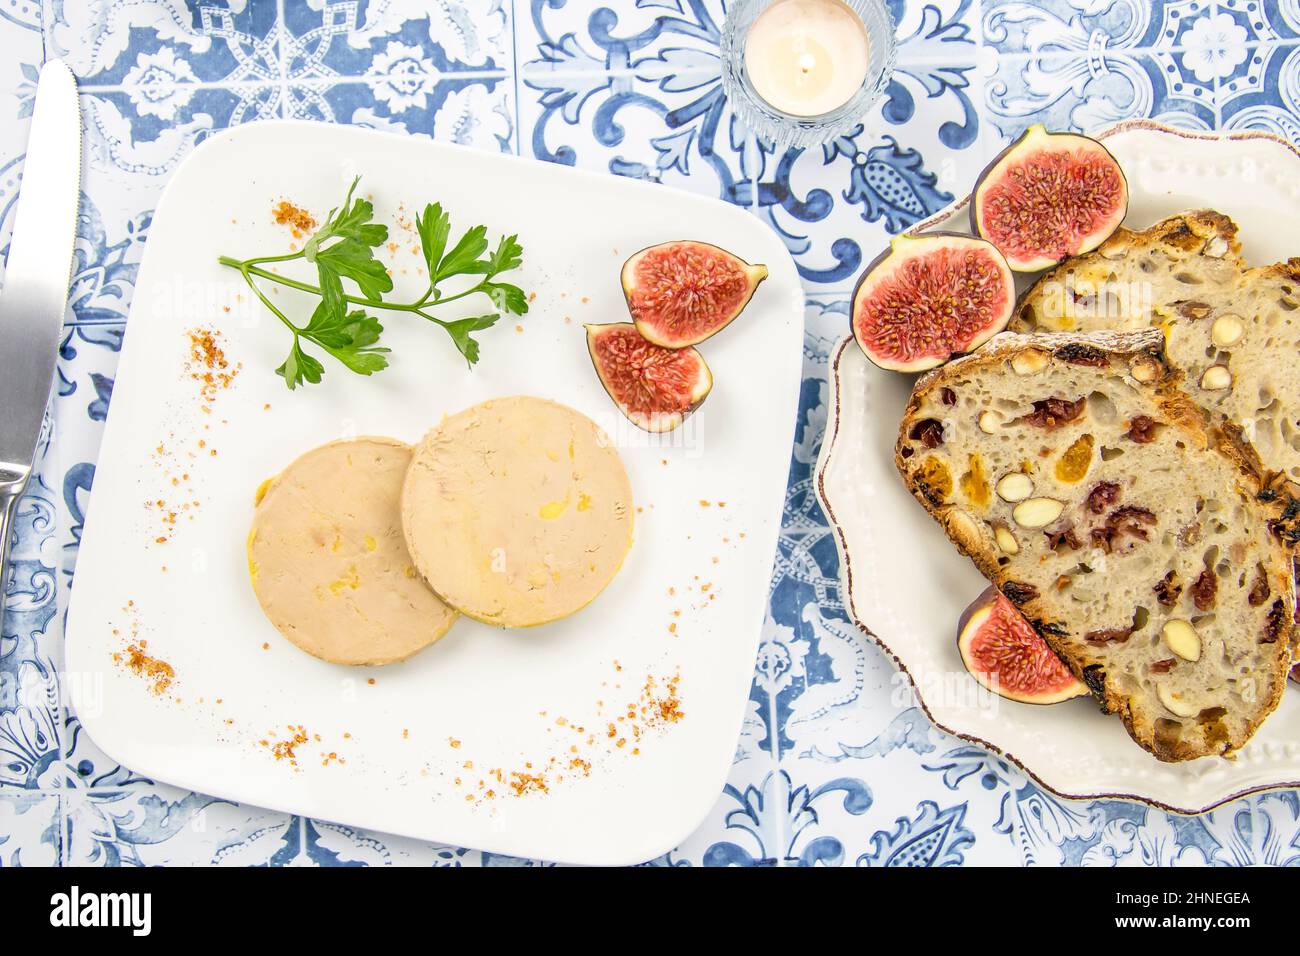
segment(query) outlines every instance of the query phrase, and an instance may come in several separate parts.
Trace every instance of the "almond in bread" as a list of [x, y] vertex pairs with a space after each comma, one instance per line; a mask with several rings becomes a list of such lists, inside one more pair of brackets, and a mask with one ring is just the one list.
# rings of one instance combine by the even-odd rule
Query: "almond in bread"
[[1289, 664], [1294, 607], [1290, 552], [1282, 539], [1296, 516], [1284, 513], [1251, 450], [1229, 432], [1208, 426], [1206, 414], [1181, 392], [1158, 330], [1133, 333], [998, 335], [980, 350], [929, 373], [917, 382], [901, 426], [895, 462], [908, 488], [956, 544], [1025, 616], [1108, 712], [1117, 713], [1135, 741], [1163, 761], [1180, 761], [1211, 754], [1228, 754], [1241, 747], [1280, 700]]
[[1266, 467], [1300, 482], [1300, 372], [1294, 359], [1300, 349], [1300, 258], [1250, 270], [1240, 257], [1236, 226], [1229, 218], [1211, 210], [1175, 215], [1139, 232], [1121, 228], [1096, 251], [1069, 261], [1042, 277], [1023, 297], [1009, 327], [1013, 332], [1131, 330], [1158, 326], [1166, 332], [1168, 357], [1185, 372], [1184, 389], [1197, 403], [1226, 417], [1254, 445]]

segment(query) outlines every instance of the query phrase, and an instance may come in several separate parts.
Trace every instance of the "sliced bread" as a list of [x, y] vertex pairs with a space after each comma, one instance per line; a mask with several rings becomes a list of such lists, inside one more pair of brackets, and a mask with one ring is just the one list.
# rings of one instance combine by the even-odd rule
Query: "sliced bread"
[[1168, 356], [1185, 374], [1183, 389], [1199, 404], [1226, 417], [1256, 449], [1267, 468], [1300, 482], [1300, 325], [1300, 258], [1249, 270], [1239, 255], [1236, 226], [1228, 217], [1206, 210], [1175, 215], [1141, 231], [1120, 229], [1096, 251], [1069, 261], [1045, 275], [1023, 296], [1009, 329], [1020, 332], [1122, 330], [1157, 327], [1166, 331]]
[[1290, 554], [1284, 542], [1295, 520], [1266, 481], [1255, 454], [1232, 433], [1207, 424], [1207, 414], [1175, 387], [1179, 378], [1166, 356], [1160, 331], [997, 336], [985, 346], [918, 379], [901, 425], [895, 462], [908, 488], [954, 542], [1027, 618], [1049, 645], [1098, 698], [1104, 711], [1118, 714], [1134, 740], [1161, 760], [1177, 761], [1238, 750], [1280, 701], [1290, 661], [1294, 606]]

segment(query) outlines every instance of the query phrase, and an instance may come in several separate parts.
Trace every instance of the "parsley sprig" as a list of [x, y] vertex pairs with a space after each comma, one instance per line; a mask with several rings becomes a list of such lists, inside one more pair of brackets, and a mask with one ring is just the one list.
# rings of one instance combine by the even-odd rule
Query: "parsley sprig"
[[[389, 302], [383, 297], [394, 288], [387, 268], [373, 253], [388, 241], [388, 226], [374, 222], [373, 204], [354, 195], [360, 178], [353, 180], [341, 207], [331, 210], [324, 224], [294, 253], [240, 259], [221, 255], [219, 263], [238, 270], [259, 300], [292, 332], [292, 342], [287, 358], [276, 371], [291, 390], [305, 383], [318, 384], [324, 373], [322, 361], [302, 346], [312, 344], [353, 372], [368, 376], [387, 367], [389, 349], [378, 344], [384, 327], [368, 309], [410, 313], [442, 327], [471, 367], [479, 360], [480, 346], [474, 335], [497, 323], [502, 313], [522, 316], [529, 310], [526, 296], [519, 287], [496, 278], [521, 266], [523, 250], [514, 235], [501, 237], [491, 252], [485, 225], [474, 226], [452, 243], [450, 217], [439, 203], [428, 204], [415, 220], [429, 279], [425, 292], [413, 302]], [[264, 280], [320, 297], [306, 325], [298, 325], [270, 300], [256, 280]], [[431, 309], [478, 294], [486, 296], [499, 312], [446, 320], [431, 313]], [[316, 284], [289, 277], [267, 267], [303, 259], [316, 267]], [[444, 292], [442, 283], [464, 275], [476, 280], [456, 293]], [[354, 294], [346, 290], [345, 281], [356, 288]]]

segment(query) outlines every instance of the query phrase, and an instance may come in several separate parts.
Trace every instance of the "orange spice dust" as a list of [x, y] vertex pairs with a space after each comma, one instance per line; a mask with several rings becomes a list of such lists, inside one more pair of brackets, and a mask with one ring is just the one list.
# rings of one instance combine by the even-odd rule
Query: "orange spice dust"
[[274, 758], [278, 761], [285, 760], [293, 767], [297, 768], [297, 747], [307, 743], [309, 739], [306, 729], [301, 725], [287, 725], [290, 736], [285, 739], [273, 741], [264, 738], [259, 742], [261, 746], [269, 749]]
[[[680, 689], [680, 673], [664, 679], [647, 673], [639, 691], [622, 705], [613, 704], [611, 713], [590, 730], [583, 723], [562, 715], [551, 716], [544, 710], [538, 713], [547, 723], [547, 734], [561, 735], [554, 740], [555, 752], [548, 756], [536, 756], [516, 768], [490, 767], [475, 781], [472, 777], [457, 775], [452, 780], [455, 787], [464, 789], [464, 800], [479, 805], [504, 798], [535, 797], [545, 795], [567, 780], [589, 777], [601, 760], [628, 759], [641, 755], [641, 744], [652, 734], [662, 733], [685, 718]], [[606, 712], [606, 700], [598, 700], [596, 706], [598, 716]], [[475, 762], [466, 759], [461, 765], [461, 770], [472, 770]], [[611, 663], [616, 673], [626, 670], [622, 662]], [[461, 742], [449, 737], [449, 742], [456, 748]], [[614, 682], [613, 689], [624, 686]]]
[[302, 238], [304, 234], [314, 230], [317, 224], [315, 220], [310, 213], [287, 200], [281, 200], [272, 210], [273, 218], [276, 224], [290, 226], [293, 238]]
[[[256, 741], [257, 745], [266, 750], [276, 761], [287, 763], [295, 773], [303, 772], [300, 763], [318, 760], [322, 767], [346, 765], [347, 758], [337, 750], [328, 749], [329, 745], [319, 733], [310, 733], [304, 725], [291, 723], [285, 725], [285, 733], [270, 729], [263, 738]], [[351, 733], [343, 733], [342, 739], [351, 739]]]
[[[174, 430], [157, 444], [151, 456], [161, 475], [164, 492], [156, 492], [144, 501], [145, 508], [155, 519], [148, 533], [152, 542], [161, 545], [170, 541], [180, 525], [181, 519], [192, 520], [201, 504], [196, 492], [192, 474], [199, 460], [216, 457], [218, 452], [208, 438], [191, 439], [190, 432], [211, 432], [211, 423], [204, 423], [201, 430], [187, 426], [182, 437]], [[218, 331], [197, 327], [187, 331], [188, 353], [182, 364], [184, 373], [199, 386], [200, 411], [209, 414], [219, 393], [230, 388], [242, 367], [227, 358]]]
[[648, 677], [642, 692], [640, 712], [646, 723], [651, 727], [680, 722], [685, 716], [679, 692], [680, 678], [679, 674], [666, 681], [662, 690], [653, 676]]
[[188, 331], [191, 345], [189, 361], [186, 368], [193, 380], [199, 383], [202, 397], [209, 404], [215, 400], [218, 391], [228, 389], [242, 368], [242, 363], [231, 366], [221, 345], [218, 333], [210, 329], [196, 328]]
[[174, 668], [167, 662], [147, 653], [148, 641], [141, 639], [127, 645], [126, 650], [122, 652], [115, 652], [112, 656], [114, 662], [151, 683], [150, 692], [160, 696], [168, 692], [176, 677]]
[[512, 772], [509, 784], [515, 796], [519, 797], [533, 792], [547, 793], [549, 789], [544, 776], [539, 774]]

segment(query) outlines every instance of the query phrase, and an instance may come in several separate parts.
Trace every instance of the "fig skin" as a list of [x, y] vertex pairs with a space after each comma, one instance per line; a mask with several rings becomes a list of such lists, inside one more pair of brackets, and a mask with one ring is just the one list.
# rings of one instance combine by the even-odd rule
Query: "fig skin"
[[620, 272], [621, 286], [630, 311], [632, 307], [636, 286], [635, 268], [647, 254], [664, 252], [676, 246], [687, 245], [701, 248], [716, 256], [734, 263], [744, 272], [748, 283], [747, 294], [732, 311], [696, 333], [673, 336], [650, 320], [633, 314], [633, 320], [638, 330], [647, 341], [665, 348], [682, 348], [698, 345], [728, 326], [745, 310], [757, 289], [769, 274], [765, 264], [751, 264], [730, 252], [713, 244], [696, 240], [674, 240], [646, 247], [635, 253], [626, 260]]
[[[970, 652], [971, 645], [981, 629], [990, 619], [1000, 599], [1006, 601], [996, 586], [990, 586], [962, 612], [958, 622], [957, 635], [958, 648], [964, 667], [980, 685], [1006, 699], [1036, 705], [1050, 705], [1090, 694], [1086, 685], [1075, 678], [1058, 690], [1033, 693], [1014, 692], [1002, 686], [975, 667]], [[1042, 643], [1042, 653], [1055, 657], [1054, 653], [1035, 632], [1034, 637]], [[1012, 613], [1018, 613], [1008, 600], [1008, 605]], [[1025, 625], [1031, 633], [1034, 628], [1025, 621]]]
[[1118, 161], [1105, 145], [1093, 138], [1077, 133], [1048, 131], [1043, 124], [1033, 124], [1014, 141], [1002, 150], [981, 172], [970, 195], [969, 218], [972, 233], [996, 244], [995, 238], [987, 234], [981, 219], [983, 193], [1003, 165], [1009, 166], [1017, 154], [1027, 146], [1049, 148], [1056, 146], [1082, 148], [1093, 152], [1112, 163], [1120, 179], [1121, 193], [1120, 201], [1102, 229], [1081, 238], [1078, 247], [1057, 256], [1045, 252], [1033, 259], [1019, 259], [1004, 252], [1009, 265], [1014, 271], [1024, 273], [1041, 271], [1057, 265], [1069, 258], [1089, 252], [1097, 248], [1118, 229], [1127, 212], [1130, 196], [1127, 179]]
[[585, 324], [588, 349], [593, 366], [604, 389], [621, 413], [636, 426], [650, 433], [664, 433], [676, 429], [701, 405], [711, 392], [713, 380], [708, 364], [697, 350], [691, 347], [680, 349], [666, 349], [651, 342], [645, 342], [650, 348], [672, 353], [679, 353], [682, 359], [693, 358], [698, 364], [698, 375], [687, 406], [656, 413], [650, 418], [633, 412], [621, 401], [608, 378], [596, 351], [596, 345], [600, 335], [612, 332], [630, 332], [640, 335], [633, 323]]
[[[882, 369], [907, 373], [923, 372], [943, 364], [952, 358], [972, 351], [1006, 328], [1014, 312], [1016, 298], [1013, 273], [996, 247], [985, 240], [961, 233], [938, 231], [916, 235], [900, 234], [864, 268], [855, 286], [851, 301], [850, 327], [858, 345], [871, 362]], [[994, 315], [993, 320], [968, 342], [958, 343], [948, 355], [925, 355], [909, 361], [889, 357], [880, 352], [860, 334], [858, 317], [864, 290], [893, 257], [923, 256], [929, 247], [937, 249], [946, 244], [965, 246], [987, 252], [1000, 271], [1006, 288], [1007, 297], [1001, 313]]]

